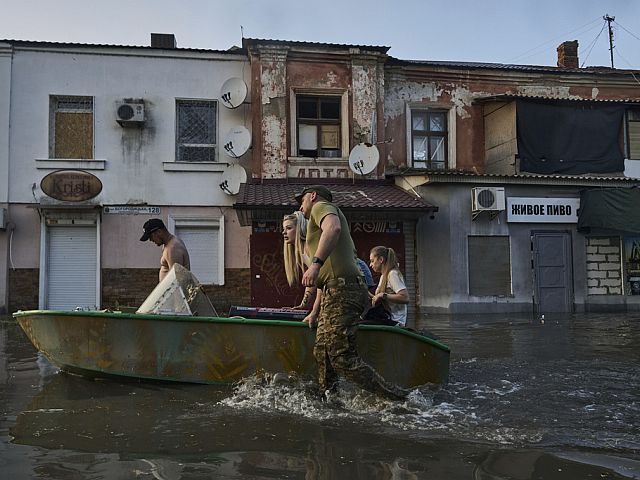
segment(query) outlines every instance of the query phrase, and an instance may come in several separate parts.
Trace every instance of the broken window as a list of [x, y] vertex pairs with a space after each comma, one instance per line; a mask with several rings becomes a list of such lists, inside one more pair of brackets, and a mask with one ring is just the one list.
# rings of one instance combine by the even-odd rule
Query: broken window
[[65, 159], [93, 159], [93, 98], [84, 96], [50, 96], [50, 158]]
[[439, 169], [443, 169], [447, 168], [447, 137], [448, 133], [447, 124], [447, 111], [441, 110], [414, 110], [411, 112], [412, 152], [412, 158], [413, 166], [418, 168]]
[[627, 110], [627, 159], [640, 160], [640, 109]]
[[216, 135], [216, 115], [217, 105], [215, 101], [199, 100], [177, 100], [176, 157], [176, 161], [183, 162], [215, 162]]
[[336, 158], [341, 157], [341, 98], [332, 96], [319, 96], [297, 95], [297, 102], [297, 155], [307, 157], [325, 157]]

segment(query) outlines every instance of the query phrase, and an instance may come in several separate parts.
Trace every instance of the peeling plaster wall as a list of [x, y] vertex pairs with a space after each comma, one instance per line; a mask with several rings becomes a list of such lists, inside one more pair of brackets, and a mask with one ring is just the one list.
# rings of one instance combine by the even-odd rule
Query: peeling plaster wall
[[260, 87], [261, 134], [262, 152], [260, 160], [262, 164], [262, 179], [286, 178], [287, 139], [286, 102], [286, 51], [276, 50], [261, 54]]
[[377, 88], [378, 78], [377, 74], [376, 63], [372, 62], [362, 62], [364, 63], [354, 64], [352, 68], [353, 113], [353, 120], [352, 127], [354, 143], [359, 143], [360, 141], [371, 142], [372, 137], [372, 133], [376, 126], [372, 123], [377, 116]]

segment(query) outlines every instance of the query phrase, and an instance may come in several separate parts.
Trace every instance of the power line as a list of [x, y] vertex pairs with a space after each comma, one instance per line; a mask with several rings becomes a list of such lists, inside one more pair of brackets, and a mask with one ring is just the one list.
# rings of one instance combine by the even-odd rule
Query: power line
[[587, 53], [585, 58], [582, 63], [581, 67], [585, 67], [584, 66], [591, 52], [595, 46], [596, 43], [599, 38], [604, 30], [604, 29], [606, 25], [606, 21], [605, 24], [604, 22], [600, 31], [593, 41], [587, 47]]
[[530, 49], [517, 56], [511, 58], [506, 60], [508, 64], [520, 58], [527, 58], [535, 53], [531, 53], [531, 55], [526, 55], [536, 50], [553, 42], [555, 42], [559, 39], [564, 39], [569, 35], [573, 33], [583, 29], [588, 26], [590, 27], [582, 34], [587, 32], [594, 28], [592, 25], [597, 22], [601, 21], [601, 17], [597, 17], [597, 18], [585, 24], [570, 31], [557, 36]]
[[617, 26], [621, 27], [624, 30], [632, 36], [637, 39], [640, 40], [640, 37], [639, 37], [632, 32], [630, 31], [618, 22], [615, 22]]

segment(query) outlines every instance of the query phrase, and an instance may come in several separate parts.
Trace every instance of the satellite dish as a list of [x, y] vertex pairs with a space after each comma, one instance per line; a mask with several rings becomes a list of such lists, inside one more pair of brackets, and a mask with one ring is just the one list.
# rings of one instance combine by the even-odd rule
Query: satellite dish
[[227, 195], [234, 195], [238, 193], [241, 184], [246, 182], [247, 178], [245, 169], [240, 164], [229, 165], [223, 172], [219, 186]]
[[374, 171], [378, 164], [379, 160], [379, 152], [376, 146], [374, 145], [364, 143], [360, 143], [354, 147], [350, 153], [349, 158], [349, 164], [350, 168], [355, 174], [366, 175]]
[[225, 81], [221, 88], [220, 95], [221, 100], [224, 106], [228, 108], [234, 109], [240, 106], [246, 98], [248, 90], [244, 81], [241, 78], [233, 77]]
[[234, 158], [238, 158], [248, 151], [251, 144], [251, 135], [247, 128], [243, 126], [237, 126], [231, 128], [224, 138], [223, 149], [228, 155]]

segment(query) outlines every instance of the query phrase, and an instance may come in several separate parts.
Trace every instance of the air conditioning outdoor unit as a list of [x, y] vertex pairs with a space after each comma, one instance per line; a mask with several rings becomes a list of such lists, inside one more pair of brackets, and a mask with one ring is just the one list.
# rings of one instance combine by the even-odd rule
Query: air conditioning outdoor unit
[[505, 195], [503, 187], [476, 187], [472, 189], [472, 211], [475, 213], [485, 211], [497, 212], [505, 210]]
[[145, 120], [145, 109], [144, 102], [130, 102], [124, 101], [122, 102], [118, 102], [116, 112], [116, 120], [121, 126], [136, 125], [141, 125]]

